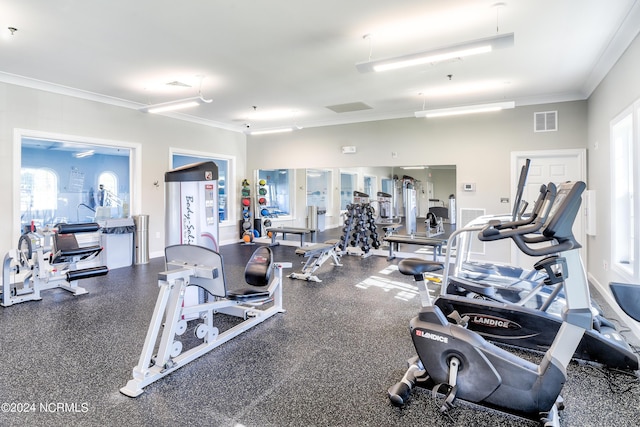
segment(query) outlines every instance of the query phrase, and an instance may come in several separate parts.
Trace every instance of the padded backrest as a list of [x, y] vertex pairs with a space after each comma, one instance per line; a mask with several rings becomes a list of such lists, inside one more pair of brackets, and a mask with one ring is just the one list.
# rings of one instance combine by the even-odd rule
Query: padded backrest
[[183, 267], [187, 268], [193, 266], [200, 267], [212, 273], [209, 277], [191, 277], [190, 280], [191, 285], [198, 286], [208, 292], [212, 295], [220, 297], [225, 297], [227, 293], [226, 288], [222, 257], [219, 253], [207, 248], [195, 245], [173, 245], [165, 248], [166, 270], [173, 270]]
[[449, 215], [448, 208], [444, 207], [434, 206], [436, 207], [431, 207], [429, 208], [429, 212], [434, 214], [437, 217], [445, 219], [449, 219]]
[[68, 251], [72, 251], [79, 248], [77, 240], [74, 234], [64, 234], [54, 233], [53, 243], [54, 245], [54, 253], [60, 251], [64, 253]]
[[59, 231], [53, 234], [52, 249], [52, 255], [51, 264], [72, 263], [98, 255], [102, 250], [101, 245], [85, 246], [80, 247], [74, 233], [62, 233]]
[[264, 246], [256, 249], [247, 264], [245, 270], [245, 279], [248, 284], [254, 286], [265, 286], [269, 283], [272, 267], [273, 260], [271, 248]]

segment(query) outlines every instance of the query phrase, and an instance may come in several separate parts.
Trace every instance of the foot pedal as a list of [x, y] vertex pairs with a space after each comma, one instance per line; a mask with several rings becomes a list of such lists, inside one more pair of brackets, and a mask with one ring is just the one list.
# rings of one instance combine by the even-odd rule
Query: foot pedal
[[452, 386], [448, 384], [442, 383], [435, 386], [432, 390], [432, 398], [437, 399], [439, 393], [445, 396], [440, 409], [441, 413], [446, 414], [455, 407], [454, 403], [456, 398], [457, 386]]
[[462, 317], [457, 311], [458, 310], [455, 310], [448, 315], [447, 314], [447, 318], [453, 321], [455, 324], [460, 326], [464, 328], [467, 328], [470, 318], [471, 317], [467, 316]]

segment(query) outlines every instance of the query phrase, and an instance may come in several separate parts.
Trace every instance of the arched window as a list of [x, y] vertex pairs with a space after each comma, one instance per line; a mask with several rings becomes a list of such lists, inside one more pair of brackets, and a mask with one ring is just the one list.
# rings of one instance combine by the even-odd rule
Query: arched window
[[98, 198], [98, 206], [119, 206], [118, 199], [118, 179], [116, 174], [110, 171], [105, 171], [100, 174], [98, 178], [99, 189]]

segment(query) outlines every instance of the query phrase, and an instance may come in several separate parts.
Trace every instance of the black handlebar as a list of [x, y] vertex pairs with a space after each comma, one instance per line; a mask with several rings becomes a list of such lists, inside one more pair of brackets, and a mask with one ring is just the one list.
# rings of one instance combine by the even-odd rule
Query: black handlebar
[[[536, 204], [537, 208], [529, 219], [507, 222], [491, 221], [478, 233], [478, 238], [482, 241], [493, 241], [502, 239], [511, 238], [514, 242], [525, 254], [533, 256], [542, 256], [578, 248], [582, 246], [575, 240], [571, 229], [581, 203], [581, 195], [586, 187], [585, 183], [581, 181], [561, 183], [557, 188], [552, 182], [546, 186], [544, 197], [542, 197], [543, 188]], [[541, 247], [533, 248], [530, 244], [543, 243], [550, 243]], [[531, 234], [541, 232], [541, 234]]]
[[528, 218], [519, 220], [502, 222], [498, 220], [489, 221], [487, 225], [479, 234], [479, 239], [483, 241], [492, 241], [510, 237], [517, 234], [524, 234], [534, 233], [540, 230], [545, 222], [556, 195], [556, 187], [552, 182], [548, 185], [541, 185], [538, 198], [535, 203], [531, 214]]

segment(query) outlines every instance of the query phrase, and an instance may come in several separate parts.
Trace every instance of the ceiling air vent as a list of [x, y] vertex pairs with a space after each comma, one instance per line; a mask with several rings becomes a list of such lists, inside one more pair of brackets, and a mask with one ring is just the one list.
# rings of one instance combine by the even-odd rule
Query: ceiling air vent
[[350, 103], [328, 106], [325, 107], [337, 113], [344, 113], [372, 109], [372, 107], [362, 102], [354, 102]]
[[549, 111], [545, 112], [534, 112], [534, 132], [542, 132], [557, 131], [558, 127], [557, 118], [558, 114], [557, 111]]

